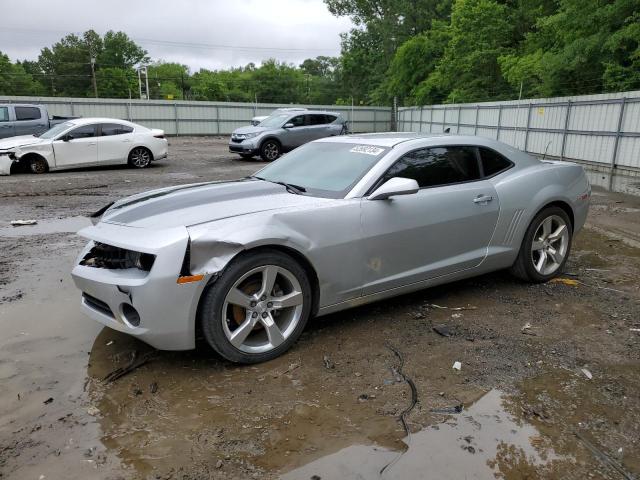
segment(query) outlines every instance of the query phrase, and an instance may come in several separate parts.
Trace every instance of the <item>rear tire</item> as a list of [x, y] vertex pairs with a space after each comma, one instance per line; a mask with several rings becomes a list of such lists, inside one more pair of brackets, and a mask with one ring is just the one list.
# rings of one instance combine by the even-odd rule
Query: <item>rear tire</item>
[[305, 271], [293, 258], [276, 250], [269, 249], [253, 253], [241, 254], [229, 264], [222, 274], [203, 294], [199, 317], [205, 339], [218, 354], [231, 362], [247, 364], [263, 362], [280, 356], [294, 344], [304, 329], [311, 312], [312, 304], [311, 286]]
[[42, 174], [48, 172], [48, 165], [47, 161], [43, 158], [39, 156], [33, 156], [29, 162], [29, 168], [32, 173], [37, 174]]
[[525, 281], [536, 283], [546, 282], [563, 272], [570, 253], [573, 233], [571, 222], [566, 212], [561, 207], [547, 207], [538, 213], [533, 219], [526, 232], [517, 258], [510, 270], [513, 275]]
[[150, 150], [144, 147], [136, 147], [130, 152], [128, 160], [128, 164], [134, 168], [146, 168], [150, 165], [153, 158], [152, 154]]
[[264, 141], [261, 146], [260, 151], [261, 158], [265, 161], [269, 161], [270, 162], [275, 160], [281, 155], [282, 151], [280, 143], [278, 141], [271, 139]]

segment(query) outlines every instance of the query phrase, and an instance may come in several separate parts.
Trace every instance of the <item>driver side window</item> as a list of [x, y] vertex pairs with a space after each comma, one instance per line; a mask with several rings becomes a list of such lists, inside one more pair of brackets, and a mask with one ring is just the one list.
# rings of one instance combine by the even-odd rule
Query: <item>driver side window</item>
[[421, 188], [425, 188], [472, 181], [481, 179], [475, 147], [459, 146], [452, 147], [438, 147], [418, 150], [408, 153], [397, 161], [387, 172], [383, 177], [382, 182], [394, 177], [399, 177], [415, 179]]
[[96, 125], [85, 125], [72, 130], [66, 135], [72, 139], [76, 139], [95, 137], [96, 135]]
[[306, 125], [305, 124], [305, 117], [304, 115], [301, 115], [294, 117], [287, 123], [292, 123], [294, 127], [298, 127]]

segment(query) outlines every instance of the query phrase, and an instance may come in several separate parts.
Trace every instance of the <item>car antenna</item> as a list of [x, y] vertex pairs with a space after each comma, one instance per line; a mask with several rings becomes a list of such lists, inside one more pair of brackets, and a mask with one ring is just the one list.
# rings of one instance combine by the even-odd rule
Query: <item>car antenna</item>
[[547, 151], [549, 147], [552, 142], [553, 141], [549, 141], [547, 145], [546, 146], [543, 156], [542, 161], [544, 161], [547, 153]]

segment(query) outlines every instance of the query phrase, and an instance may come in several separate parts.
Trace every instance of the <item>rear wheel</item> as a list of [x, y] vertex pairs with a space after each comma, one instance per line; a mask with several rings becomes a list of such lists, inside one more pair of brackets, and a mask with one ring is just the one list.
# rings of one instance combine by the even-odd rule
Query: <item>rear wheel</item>
[[152, 158], [152, 154], [147, 148], [143, 147], [135, 147], [130, 153], [128, 162], [132, 167], [137, 168], [145, 168], [149, 166], [151, 162]]
[[48, 172], [48, 165], [45, 159], [39, 156], [33, 156], [29, 161], [29, 168], [31, 172], [35, 174], [40, 174]]
[[200, 318], [204, 335], [207, 341], [214, 350], [227, 360], [239, 363], [256, 363], [273, 359], [288, 350], [302, 333], [311, 311], [311, 287], [304, 269], [290, 256], [274, 250], [267, 250], [240, 256], [227, 267], [222, 275], [204, 294]]
[[260, 151], [261, 156], [263, 160], [268, 161], [273, 161], [277, 159], [281, 154], [281, 145], [275, 140], [266, 140], [262, 145]]
[[511, 269], [512, 273], [523, 280], [538, 283], [546, 282], [562, 272], [570, 253], [572, 238], [572, 228], [570, 220], [566, 212], [558, 207], [548, 207], [539, 212], [528, 227], [517, 259]]

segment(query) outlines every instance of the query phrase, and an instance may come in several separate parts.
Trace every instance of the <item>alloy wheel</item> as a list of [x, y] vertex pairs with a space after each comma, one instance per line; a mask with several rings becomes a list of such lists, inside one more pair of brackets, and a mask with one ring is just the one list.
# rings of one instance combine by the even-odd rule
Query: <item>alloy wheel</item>
[[143, 168], [149, 165], [150, 161], [150, 154], [147, 149], [141, 148], [137, 148], [132, 151], [131, 156], [131, 162], [135, 167], [139, 168]]
[[550, 275], [560, 268], [567, 254], [570, 239], [569, 234], [569, 229], [564, 219], [556, 214], [543, 219], [536, 230], [533, 239], [531, 247], [531, 260], [536, 271], [540, 274], [545, 276]]
[[279, 149], [277, 145], [273, 142], [269, 142], [264, 146], [263, 150], [265, 157], [269, 160], [276, 160], [279, 155]]
[[228, 291], [223, 304], [222, 327], [228, 341], [237, 349], [245, 353], [261, 353], [271, 351], [283, 343], [295, 330], [301, 319], [303, 311], [303, 293], [299, 282], [292, 272], [282, 267], [274, 265], [264, 265], [253, 269], [241, 276]]

